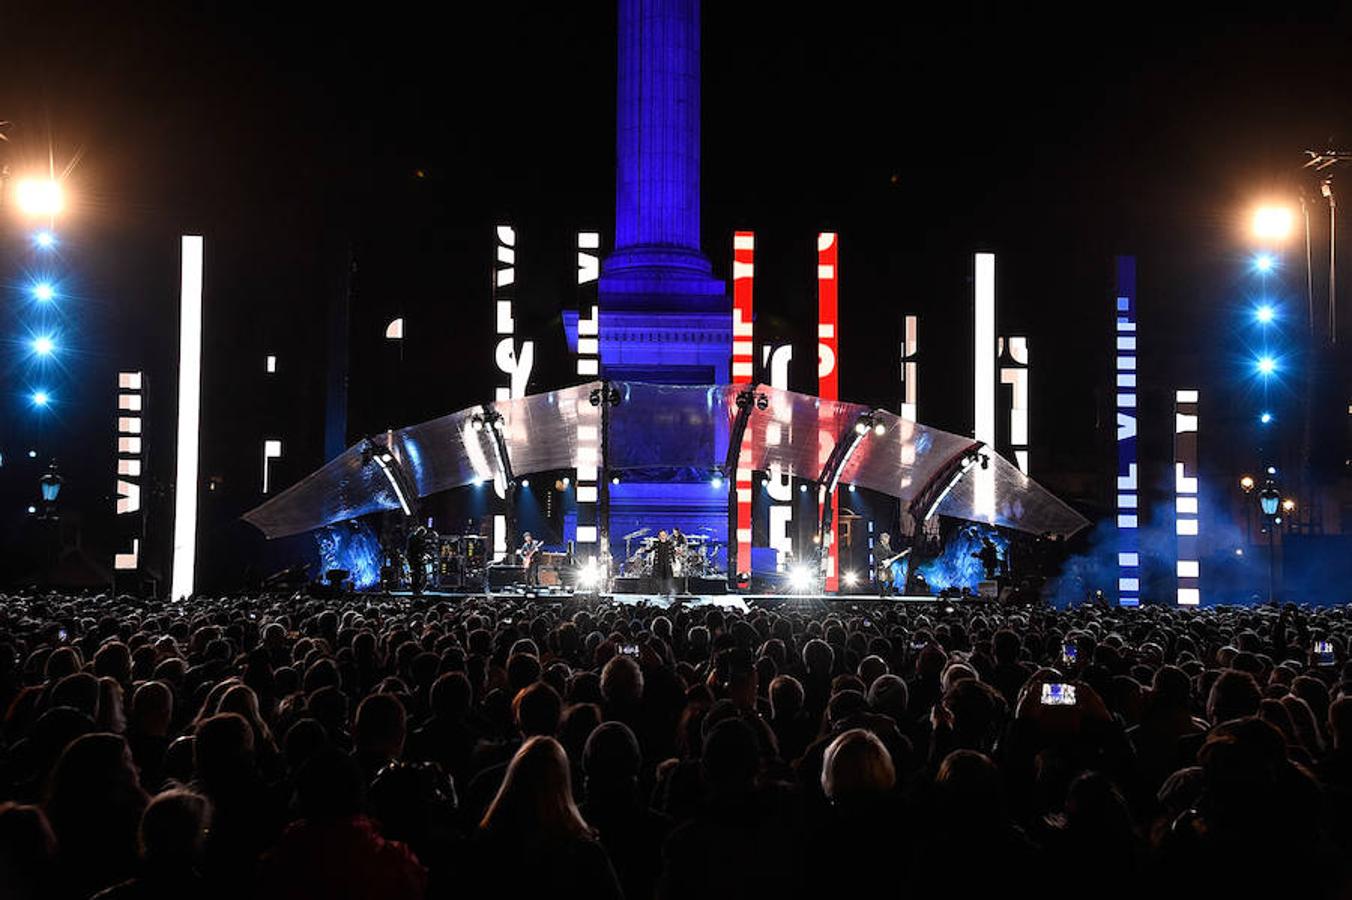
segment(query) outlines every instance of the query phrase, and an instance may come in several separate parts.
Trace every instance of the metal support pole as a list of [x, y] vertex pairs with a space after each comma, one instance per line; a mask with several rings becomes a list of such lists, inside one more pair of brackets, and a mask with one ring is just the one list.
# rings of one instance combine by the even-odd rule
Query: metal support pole
[[731, 590], [737, 586], [740, 566], [739, 553], [739, 541], [737, 537], [738, 518], [737, 470], [744, 436], [752, 413], [756, 407], [758, 383], [754, 383], [738, 393], [736, 400], [738, 411], [729, 434], [728, 448], [723, 471], [728, 488], [727, 503], [728, 527], [727, 556], [728, 563], [727, 584]]

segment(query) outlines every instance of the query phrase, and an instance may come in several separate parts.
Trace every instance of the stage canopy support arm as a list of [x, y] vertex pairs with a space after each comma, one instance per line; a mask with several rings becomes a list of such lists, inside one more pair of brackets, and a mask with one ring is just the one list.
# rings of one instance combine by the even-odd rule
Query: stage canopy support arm
[[735, 589], [738, 584], [741, 565], [745, 561], [750, 572], [750, 560], [743, 561], [738, 559], [739, 541], [737, 537], [738, 515], [737, 473], [744, 437], [752, 412], [757, 409], [763, 410], [768, 408], [768, 398], [763, 394], [758, 393], [759, 382], [749, 385], [736, 396], [737, 414], [731, 427], [723, 472], [728, 491], [727, 510], [728, 514], [727, 567], [728, 588]]
[[823, 467], [817, 481], [820, 516], [817, 538], [817, 551], [819, 564], [828, 547], [827, 538], [833, 526], [833, 504], [831, 500], [838, 486], [841, 473], [845, 465], [861, 443], [871, 434], [883, 434], [875, 429], [883, 428], [883, 418], [876, 416], [876, 412], [862, 414], [853, 427], [836, 444]]
[[412, 481], [398, 457], [394, 455], [389, 446], [371, 438], [366, 438], [363, 448], [364, 461], [375, 464], [387, 479], [399, 505], [402, 514], [407, 518], [413, 517], [418, 495]]
[[484, 423], [492, 436], [499, 469], [503, 480], [503, 492], [505, 500], [505, 531], [509, 557], [513, 552], [517, 541], [516, 526], [516, 497], [517, 483], [511, 462], [510, 455], [505, 434], [505, 425], [502, 414], [498, 412], [491, 402], [482, 405]]
[[[926, 520], [932, 516], [944, 498], [971, 467], [978, 463], [989, 464], [989, 456], [980, 452], [986, 445], [977, 440], [960, 452], [955, 454], [934, 472], [917, 493], [908, 507], [917, 534]], [[914, 544], [914, 533], [911, 537]]]

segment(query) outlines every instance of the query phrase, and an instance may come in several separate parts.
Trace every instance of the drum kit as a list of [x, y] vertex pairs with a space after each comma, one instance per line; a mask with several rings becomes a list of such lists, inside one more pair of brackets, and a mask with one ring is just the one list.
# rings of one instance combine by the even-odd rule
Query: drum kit
[[[672, 576], [676, 578], [713, 576], [717, 574], [714, 560], [720, 543], [705, 534], [684, 535], [684, 542], [675, 542], [673, 548]], [[645, 577], [652, 574], [654, 557], [658, 538], [649, 534], [651, 529], [645, 527], [625, 535], [625, 560], [620, 564], [620, 577]]]

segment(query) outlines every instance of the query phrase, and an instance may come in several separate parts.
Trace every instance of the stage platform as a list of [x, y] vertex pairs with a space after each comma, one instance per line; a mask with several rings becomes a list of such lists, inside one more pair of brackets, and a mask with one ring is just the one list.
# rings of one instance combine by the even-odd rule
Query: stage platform
[[743, 612], [756, 607], [806, 606], [852, 604], [934, 603], [949, 599], [926, 595], [902, 595], [884, 598], [873, 595], [850, 594], [844, 595], [809, 594], [682, 594], [672, 595], [625, 593], [574, 593], [563, 591], [533, 591], [452, 592], [429, 590], [418, 596], [409, 591], [363, 592], [372, 597], [393, 597], [430, 602], [442, 601], [465, 602], [475, 599], [525, 600], [537, 603], [592, 603], [601, 602], [632, 606], [647, 605], [665, 609], [681, 606], [730, 608]]

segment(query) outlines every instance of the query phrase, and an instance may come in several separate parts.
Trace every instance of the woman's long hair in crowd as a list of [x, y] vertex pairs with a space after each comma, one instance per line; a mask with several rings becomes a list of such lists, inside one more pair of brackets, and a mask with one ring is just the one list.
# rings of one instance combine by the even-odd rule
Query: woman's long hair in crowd
[[536, 736], [527, 740], [515, 754], [509, 765], [502, 784], [480, 823], [480, 828], [487, 833], [531, 833], [548, 839], [589, 838], [595, 834], [582, 817], [573, 797], [567, 757], [562, 745], [552, 737]]

